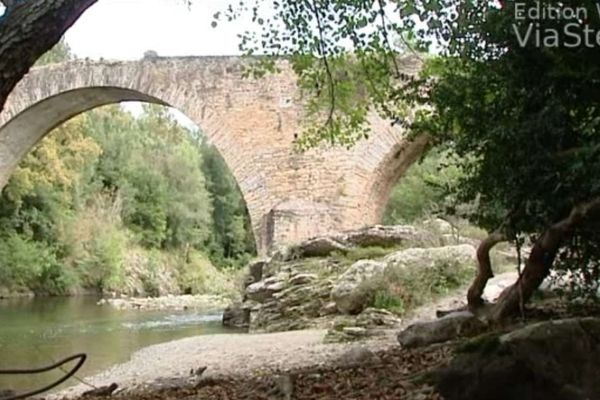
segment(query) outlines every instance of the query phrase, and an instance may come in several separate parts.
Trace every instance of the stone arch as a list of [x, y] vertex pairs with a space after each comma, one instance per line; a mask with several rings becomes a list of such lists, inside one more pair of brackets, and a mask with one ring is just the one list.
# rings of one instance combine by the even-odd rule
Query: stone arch
[[0, 171], [8, 171], [0, 176], [0, 188], [5, 185], [12, 171], [23, 157], [49, 132], [66, 121], [81, 113], [104, 105], [126, 101], [137, 101], [165, 105], [169, 105], [160, 100], [133, 90], [115, 87], [89, 87], [70, 90], [45, 98], [19, 113], [0, 128], [0, 133], [4, 146], [0, 147]]
[[[294, 81], [288, 78], [250, 82], [241, 78], [242, 61], [232, 57], [158, 59], [133, 62], [92, 63], [79, 61], [33, 69], [10, 96], [0, 118], [0, 188], [5, 185], [12, 171], [27, 152], [52, 129], [75, 115], [99, 106], [124, 101], [141, 101], [171, 106], [184, 113], [201, 128], [223, 156], [237, 181], [248, 207], [255, 235], [260, 232], [257, 222], [269, 208], [269, 197], [265, 190], [266, 178], [256, 159], [265, 151], [277, 148], [282, 138], [281, 119], [294, 119], [285, 93], [294, 93]], [[269, 141], [248, 134], [253, 131], [268, 132]]]
[[[78, 61], [35, 68], [16, 86], [0, 115], [0, 190], [4, 185], [13, 169], [25, 154], [52, 128], [75, 115], [100, 105], [131, 100], [168, 105], [179, 110], [197, 124], [220, 152], [236, 180], [246, 202], [259, 254], [266, 254], [271, 247], [297, 242], [312, 236], [337, 232], [379, 222], [390, 189], [405, 164], [414, 161], [418, 146], [395, 157], [399, 148], [406, 145], [403, 132], [375, 115], [371, 116], [372, 136], [349, 149], [324, 145], [304, 153], [294, 151], [294, 139], [302, 130], [302, 97], [296, 86], [296, 76], [285, 62], [280, 63], [281, 72], [258, 79], [243, 79], [244, 59], [224, 56], [210, 57], [153, 58], [127, 62], [100, 62]], [[402, 68], [409, 73], [420, 67], [419, 61], [406, 59]], [[308, 208], [315, 206], [315, 212], [309, 212]], [[319, 223], [314, 222], [318, 213]]]
[[409, 141], [404, 141], [395, 144], [381, 161], [374, 178], [366, 191], [370, 199], [374, 199], [372, 206], [372, 211], [374, 218], [377, 223], [381, 223], [384, 215], [385, 209], [390, 199], [392, 190], [396, 184], [413, 164], [417, 161], [426, 150], [428, 143], [428, 137], [424, 135]]
[[367, 140], [361, 141], [354, 146], [348, 156], [350, 176], [347, 180], [349, 189], [344, 198], [344, 218], [353, 222], [349, 228], [358, 228], [362, 226], [380, 224], [393, 187], [401, 178], [412, 164], [420, 158], [427, 146], [428, 136], [421, 136], [411, 140], [407, 140], [405, 130], [373, 114], [369, 118], [373, 135]]

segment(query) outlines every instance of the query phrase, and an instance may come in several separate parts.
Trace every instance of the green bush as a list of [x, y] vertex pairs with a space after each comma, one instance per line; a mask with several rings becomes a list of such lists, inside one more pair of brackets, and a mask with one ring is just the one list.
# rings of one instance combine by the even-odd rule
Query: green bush
[[151, 252], [148, 257], [148, 261], [147, 265], [146, 274], [141, 276], [141, 280], [144, 292], [147, 296], [152, 297], [158, 297], [160, 294], [160, 284], [159, 280], [158, 271], [161, 261], [159, 257], [155, 252]]
[[189, 254], [188, 260], [183, 260], [179, 264], [179, 271], [178, 282], [180, 289], [183, 293], [194, 294], [210, 294], [228, 296], [234, 296], [237, 292], [232, 275], [235, 274], [236, 269], [232, 266], [230, 269], [222, 268], [216, 268], [205, 255], [196, 251], [194, 251]]
[[396, 313], [401, 314], [448, 294], [470, 282], [473, 272], [471, 267], [457, 262], [438, 262], [433, 267], [411, 268], [393, 270], [388, 269], [381, 278], [373, 282], [366, 283], [363, 288], [371, 297], [370, 306], [378, 308], [383, 308]]
[[402, 298], [392, 293], [388, 290], [380, 289], [375, 291], [371, 305], [376, 308], [381, 309], [385, 309], [389, 311], [393, 312], [397, 314], [402, 314], [406, 311], [404, 302]]
[[82, 272], [83, 277], [82, 279], [84, 286], [94, 288], [101, 291], [108, 290], [117, 290], [122, 286], [124, 278], [123, 264], [127, 241], [127, 237], [124, 232], [113, 226], [108, 226], [98, 232], [96, 236], [88, 243], [86, 243], [87, 253], [79, 262]]
[[394, 187], [384, 213], [383, 222], [390, 225], [406, 223], [412, 223], [419, 220], [425, 219], [437, 214], [444, 214], [450, 209], [460, 205], [448, 194], [448, 188], [452, 187], [462, 173], [455, 165], [455, 163], [449, 155], [440, 151], [432, 150], [422, 159], [413, 165]]
[[11, 234], [0, 239], [0, 284], [10, 290], [30, 290], [42, 294], [50, 294], [54, 295], [67, 293], [73, 283], [72, 277], [57, 260], [53, 251], [41, 242], [35, 242], [16, 234]]
[[71, 289], [77, 286], [78, 278], [75, 272], [70, 268], [59, 262], [54, 258], [51, 262], [44, 264], [40, 277], [32, 289], [37, 294], [55, 295], [60, 296], [71, 294]]

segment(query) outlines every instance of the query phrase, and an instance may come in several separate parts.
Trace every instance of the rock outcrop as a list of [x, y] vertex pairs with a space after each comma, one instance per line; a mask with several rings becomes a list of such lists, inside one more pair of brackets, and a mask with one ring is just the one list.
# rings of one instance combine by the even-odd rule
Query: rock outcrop
[[224, 314], [223, 324], [232, 327], [247, 327], [254, 332], [269, 332], [302, 329], [310, 326], [310, 320], [319, 317], [336, 313], [335, 304], [331, 304], [330, 297], [332, 282], [326, 279], [320, 278], [316, 274], [308, 272], [302, 268], [302, 264], [281, 264], [276, 261], [264, 262], [262, 272], [264, 279], [248, 285], [243, 292], [243, 302], [235, 303], [229, 306]]
[[441, 238], [424, 230], [412, 226], [404, 225], [388, 226], [377, 225], [356, 230], [347, 231], [337, 235], [330, 236], [316, 237], [305, 241], [297, 245], [282, 249], [276, 252], [273, 257], [283, 261], [287, 261], [294, 259], [309, 257], [324, 257], [336, 252], [344, 253], [354, 247], [367, 247], [371, 246], [384, 247], [393, 247], [401, 245], [407, 247], [431, 247], [443, 245], [443, 242]]
[[435, 267], [437, 263], [450, 262], [454, 262], [462, 264], [472, 263], [475, 259], [476, 250], [473, 246], [466, 244], [460, 244], [462, 245], [436, 247], [432, 248], [413, 248], [393, 253], [388, 256], [384, 259], [388, 269], [398, 270], [410, 268], [430, 268]]
[[[223, 323], [228, 326], [247, 327], [253, 332], [262, 331], [270, 332], [324, 326], [324, 321], [333, 321], [332, 335], [343, 341], [375, 334], [379, 330], [393, 326], [399, 322], [398, 318], [388, 311], [369, 308], [372, 304], [376, 282], [387, 272], [413, 268], [434, 268], [437, 264], [450, 262], [467, 263], [474, 259], [475, 249], [470, 245], [444, 246], [439, 236], [411, 226], [374, 226], [327, 237], [317, 237], [288, 248], [283, 248], [270, 258], [252, 262], [243, 281], [242, 301], [229, 306], [224, 314]], [[350, 250], [377, 246], [376, 259], [364, 259], [352, 262]], [[387, 256], [381, 256], [381, 247], [390, 247]], [[399, 245], [413, 248], [397, 251]]]
[[382, 275], [386, 268], [386, 263], [372, 260], [360, 260], [355, 263], [338, 278], [332, 289], [331, 297], [340, 312], [346, 314], [356, 314], [361, 312], [367, 305], [370, 299], [369, 292], [366, 287], [365, 282], [371, 281]]
[[389, 247], [401, 245], [414, 246], [433, 246], [441, 244], [439, 238], [427, 231], [408, 225], [400, 225], [390, 226], [376, 225], [356, 230], [348, 231], [336, 236], [337, 240], [343, 242], [362, 247], [370, 246]]
[[341, 313], [348, 314], [357, 314], [367, 307], [376, 288], [376, 280], [380, 280], [387, 274], [394, 274], [402, 270], [420, 268], [433, 268], [443, 263], [454, 263], [463, 264], [474, 263], [476, 249], [469, 245], [458, 245], [429, 248], [413, 248], [392, 253], [380, 261], [362, 260], [356, 262], [336, 280], [332, 292], [332, 297]]
[[251, 330], [268, 332], [301, 329], [311, 327], [311, 320], [330, 313], [328, 309], [332, 282], [327, 280], [322, 281], [307, 279], [307, 274], [300, 272], [290, 272], [288, 276], [277, 282], [284, 288], [273, 294], [271, 298], [258, 304], [252, 308], [249, 324]]
[[491, 400], [518, 399], [547, 400], [579, 400], [600, 398], [600, 318], [570, 318], [532, 324], [503, 335], [488, 335], [474, 339], [463, 345], [461, 351], [448, 366], [438, 370], [432, 375], [438, 389], [445, 399], [476, 400], [482, 399]]

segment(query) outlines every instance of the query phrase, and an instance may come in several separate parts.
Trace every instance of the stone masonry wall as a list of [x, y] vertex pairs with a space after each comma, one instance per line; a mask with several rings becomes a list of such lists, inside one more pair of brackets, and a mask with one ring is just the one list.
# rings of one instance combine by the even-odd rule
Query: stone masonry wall
[[[101, 105], [130, 100], [168, 105], [178, 109], [195, 122], [222, 154], [237, 181], [247, 204], [259, 252], [263, 254], [274, 246], [297, 242], [317, 234], [328, 234], [379, 222], [391, 187], [422, 149], [422, 143], [407, 144], [402, 131], [372, 115], [372, 136], [349, 149], [323, 146], [301, 154], [294, 151], [293, 140], [301, 132], [302, 102], [294, 74], [286, 64], [282, 64], [282, 72], [259, 79], [242, 78], [244, 61], [237, 57], [202, 57], [158, 58], [128, 62], [99, 62], [77, 61], [33, 69], [14, 90], [0, 115], [0, 188], [5, 185], [13, 169], [29, 150], [55, 126], [80, 113]], [[410, 74], [421, 66], [416, 59], [404, 59], [401, 67]]]

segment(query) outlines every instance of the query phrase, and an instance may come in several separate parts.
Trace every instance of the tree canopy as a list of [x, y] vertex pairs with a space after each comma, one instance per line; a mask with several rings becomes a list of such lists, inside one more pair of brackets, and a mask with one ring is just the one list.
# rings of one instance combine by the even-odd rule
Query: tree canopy
[[[124, 286], [125, 272], [132, 267], [123, 265], [125, 259], [133, 254], [146, 254], [150, 260], [176, 259], [181, 283], [188, 290], [188, 274], [197, 275], [201, 272], [187, 265], [203, 254], [219, 268], [236, 267], [246, 262], [255, 252], [248, 213], [238, 187], [226, 164], [214, 147], [207, 142], [200, 132], [182, 127], [165, 106], [144, 105], [140, 115], [135, 116], [115, 104], [87, 112], [61, 125], [46, 136], [18, 165], [0, 196], [0, 278], [2, 288], [14, 291], [26, 289], [39, 293], [62, 294], [78, 289], [118, 290]], [[70, 60], [74, 57], [65, 43], [61, 41], [38, 61], [39, 65]]]
[[[516, 311], [553, 268], [566, 267], [580, 272], [575, 275], [597, 290], [599, 259], [600, 170], [598, 116], [599, 77], [598, 43], [587, 43], [583, 37], [576, 47], [566, 40], [600, 28], [595, 1], [546, 1], [524, 4], [512, 1], [498, 3], [486, 1], [424, 0], [397, 2], [342, 0], [300, 2], [283, 0], [274, 3], [274, 11], [265, 11], [262, 1], [244, 2], [237, 8], [231, 7], [224, 16], [232, 20], [244, 12], [253, 12], [255, 22], [264, 28], [258, 35], [249, 33], [242, 38], [242, 48], [251, 54], [261, 50], [269, 55], [289, 57], [300, 78], [300, 86], [313, 94], [307, 108], [313, 119], [300, 142], [311, 145], [323, 140], [346, 145], [368, 134], [366, 115], [375, 111], [408, 129], [411, 135], [429, 135], [432, 145], [453, 153], [463, 174], [458, 185], [453, 186], [454, 195], [477, 204], [470, 218], [493, 233], [479, 247], [479, 273], [469, 293], [469, 305], [477, 308], [485, 282], [492, 274], [488, 251], [498, 241], [511, 240], [520, 247], [526, 240], [533, 246], [517, 285], [506, 292], [493, 314], [499, 318]], [[423, 70], [417, 77], [403, 76], [398, 68], [399, 56], [410, 51], [423, 60]], [[586, 19], [564, 11], [560, 19], [540, 15], [534, 7], [563, 9], [587, 9]], [[269, 57], [259, 67], [272, 68]]]

